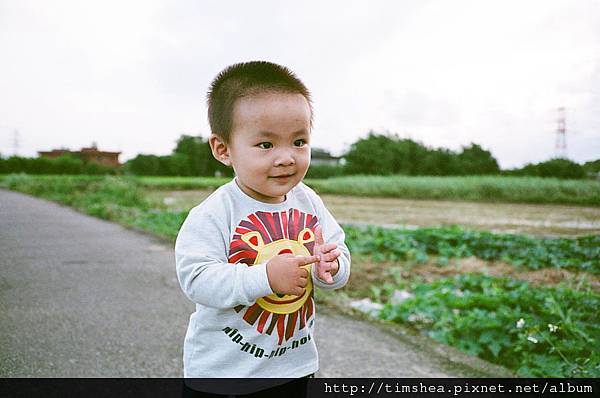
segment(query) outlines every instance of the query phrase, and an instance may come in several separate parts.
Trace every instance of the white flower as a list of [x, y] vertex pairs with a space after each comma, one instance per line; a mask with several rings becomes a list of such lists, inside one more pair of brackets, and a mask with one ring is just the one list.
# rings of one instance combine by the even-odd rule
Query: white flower
[[558, 330], [558, 326], [557, 325], [549, 324], [548, 323], [548, 327], [551, 333], [553, 333], [557, 331]]
[[395, 290], [391, 298], [390, 297], [390, 302], [395, 305], [399, 304], [406, 300], [410, 299], [414, 297], [414, 294], [411, 293], [405, 290]]
[[460, 310], [455, 308], [453, 309], [452, 310], [452, 311], [454, 315], [458, 315], [460, 314]]
[[539, 343], [538, 342], [538, 340], [534, 337], [530, 335], [531, 336], [528, 336], [527, 340], [535, 344]]
[[516, 326], [519, 329], [523, 328], [524, 324], [525, 324], [525, 320], [522, 318], [521, 318], [517, 321]]
[[410, 322], [414, 322], [431, 323], [434, 321], [425, 315], [420, 313], [415, 313], [417, 314], [410, 314], [408, 317], [408, 321]]

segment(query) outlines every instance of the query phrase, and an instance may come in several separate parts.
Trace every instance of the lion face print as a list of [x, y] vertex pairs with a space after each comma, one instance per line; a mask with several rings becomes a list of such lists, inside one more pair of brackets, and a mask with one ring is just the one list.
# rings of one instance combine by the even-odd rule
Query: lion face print
[[[307, 256], [312, 254], [314, 250], [315, 238], [314, 231], [318, 223], [318, 218], [295, 209], [279, 212], [258, 212], [248, 215], [236, 228], [229, 250], [229, 264], [245, 263], [250, 266], [266, 262], [277, 255], [288, 253], [296, 255]], [[301, 296], [272, 294], [258, 299], [255, 304], [248, 306], [242, 305], [235, 307], [235, 311], [241, 314], [244, 320], [249, 324], [255, 326], [258, 332], [270, 335], [276, 330], [279, 344], [293, 336], [295, 330], [303, 329], [314, 313], [314, 304], [312, 279], [309, 275], [305, 293]], [[303, 266], [311, 274], [311, 265]]]

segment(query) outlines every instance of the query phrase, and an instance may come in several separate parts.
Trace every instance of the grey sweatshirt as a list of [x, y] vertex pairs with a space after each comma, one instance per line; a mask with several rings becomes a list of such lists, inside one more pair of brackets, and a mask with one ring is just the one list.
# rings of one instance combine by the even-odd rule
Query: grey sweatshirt
[[[263, 203], [250, 197], [240, 189], [234, 179], [216, 190], [203, 202], [191, 210], [180, 230], [175, 245], [176, 269], [179, 282], [185, 295], [196, 304], [196, 310], [190, 317], [183, 350], [184, 377], [211, 378], [231, 377], [290, 378], [302, 377], [318, 371], [318, 356], [313, 334], [316, 311], [313, 296], [314, 288], [336, 289], [346, 285], [350, 272], [350, 254], [344, 242], [345, 234], [316, 193], [301, 182], [287, 194], [284, 202], [276, 204]], [[305, 256], [313, 254], [315, 236], [314, 229], [321, 224], [325, 243], [337, 243], [341, 255], [338, 259], [340, 267], [331, 284], [321, 281], [312, 270], [314, 264], [306, 267], [312, 274], [303, 296], [281, 295], [274, 294], [267, 279], [266, 264], [275, 255], [286, 253]]]

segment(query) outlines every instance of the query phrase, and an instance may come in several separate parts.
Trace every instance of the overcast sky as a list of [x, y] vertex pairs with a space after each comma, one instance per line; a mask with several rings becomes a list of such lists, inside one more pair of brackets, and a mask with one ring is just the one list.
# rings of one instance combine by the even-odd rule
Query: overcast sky
[[312, 90], [315, 109], [313, 144], [339, 154], [370, 130], [398, 133], [429, 145], [457, 149], [474, 141], [492, 152], [504, 169], [553, 157], [558, 106], [566, 106], [568, 157], [579, 162], [600, 158], [600, 0], [441, 1], [190, 1], [52, 1], [0, 0], [0, 155], [12, 155], [15, 150], [15, 128], [18, 132], [18, 154], [35, 157], [37, 151], [63, 147], [78, 149], [95, 141], [101, 150], [122, 151], [122, 162], [140, 153], [169, 154], [181, 133], [209, 136], [204, 95], [213, 77], [226, 66], [239, 61], [268, 60], [289, 66]]

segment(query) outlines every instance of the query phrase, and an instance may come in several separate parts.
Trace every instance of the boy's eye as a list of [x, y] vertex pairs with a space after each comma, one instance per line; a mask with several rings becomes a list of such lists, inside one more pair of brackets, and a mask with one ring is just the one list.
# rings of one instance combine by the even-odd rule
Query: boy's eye
[[257, 145], [257, 146], [262, 149], [269, 149], [273, 147], [272, 143], [268, 142], [262, 142]]
[[300, 147], [305, 145], [306, 144], [306, 140], [302, 139], [297, 139], [299, 140], [294, 141], [294, 145]]

